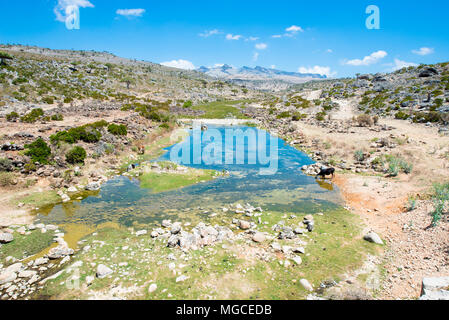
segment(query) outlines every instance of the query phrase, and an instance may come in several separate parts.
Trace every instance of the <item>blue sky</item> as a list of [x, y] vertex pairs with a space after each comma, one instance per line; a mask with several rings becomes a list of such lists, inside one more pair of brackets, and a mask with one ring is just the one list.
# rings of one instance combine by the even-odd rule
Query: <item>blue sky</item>
[[[13, 1], [3, 1], [0, 13], [0, 44], [10, 43], [41, 46], [56, 49], [67, 49], [108, 51], [120, 56], [187, 68], [222, 64], [273, 67], [289, 71], [316, 72], [337, 77], [350, 76], [358, 73], [391, 71], [398, 67], [422, 63], [432, 63], [449, 61], [449, 1], [443, 0], [414, 1], [354, 0], [339, 1], [281, 0], [274, 1], [232, 0], [159, 1], [129, 0], [17, 0]], [[66, 29], [64, 9], [69, 5], [78, 5], [80, 13], [80, 30]], [[369, 15], [365, 12], [368, 5], [376, 5], [380, 11], [380, 30], [368, 30], [365, 23]]]

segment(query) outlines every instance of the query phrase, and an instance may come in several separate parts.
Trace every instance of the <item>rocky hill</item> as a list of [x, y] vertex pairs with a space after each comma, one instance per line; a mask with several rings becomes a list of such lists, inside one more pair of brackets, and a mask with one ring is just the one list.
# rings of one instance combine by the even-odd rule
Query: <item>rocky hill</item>
[[197, 103], [231, 97], [238, 99], [251, 98], [260, 94], [238, 86], [213, 79], [202, 73], [171, 68], [148, 62], [121, 58], [106, 52], [53, 50], [35, 47], [15, 46], [0, 46], [0, 50], [8, 54], [14, 58], [0, 66], [0, 105], [2, 114], [6, 114], [12, 111], [24, 112], [32, 108], [39, 107], [46, 109], [58, 106], [67, 106], [92, 101], [126, 103], [134, 102], [141, 103], [148, 103], [152, 101], [165, 102], [169, 101], [169, 105], [175, 107], [182, 107], [187, 100]]

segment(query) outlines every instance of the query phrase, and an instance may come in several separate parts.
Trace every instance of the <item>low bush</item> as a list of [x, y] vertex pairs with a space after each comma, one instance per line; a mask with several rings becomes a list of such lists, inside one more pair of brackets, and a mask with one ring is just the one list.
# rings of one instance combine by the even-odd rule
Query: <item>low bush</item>
[[193, 102], [191, 100], [189, 100], [187, 101], [183, 104], [184, 109], [185, 108], [191, 108], [193, 106]]
[[127, 129], [126, 125], [122, 125], [110, 124], [108, 127], [108, 132], [109, 132], [114, 135], [119, 136], [126, 136], [127, 134]]
[[20, 118], [21, 121], [27, 123], [33, 123], [40, 119], [40, 118], [44, 116], [44, 112], [43, 109], [39, 108], [35, 108], [37, 109], [34, 109], [30, 112]]
[[16, 112], [12, 112], [6, 115], [6, 120], [9, 122], [14, 122], [19, 118], [19, 114]]
[[52, 121], [63, 121], [63, 119], [64, 119], [62, 114], [55, 114], [57, 115], [52, 115], [51, 118]]
[[361, 150], [357, 150], [356, 152], [355, 150], [354, 156], [357, 161], [362, 162], [365, 158], [364, 152]]
[[42, 102], [44, 102], [48, 104], [54, 104], [54, 97], [51, 97], [47, 96], [49, 97], [44, 97], [42, 98]]
[[434, 210], [431, 215], [432, 215], [432, 225], [433, 227], [437, 226], [439, 222], [442, 218], [443, 214], [447, 214], [447, 211], [445, 211], [447, 208], [447, 204], [449, 201], [449, 183], [444, 183], [446, 184], [435, 184], [434, 187], [434, 195], [432, 196], [432, 200], [434, 204]]
[[65, 131], [61, 131], [51, 136], [50, 137], [50, 141], [54, 144], [61, 142], [65, 142], [71, 144], [77, 143], [78, 141], [82, 141], [88, 143], [94, 143], [99, 142], [102, 136], [101, 132], [97, 130], [107, 125], [107, 121], [100, 121], [91, 124], [79, 127], [69, 129]]
[[7, 187], [15, 184], [15, 181], [14, 176], [12, 173], [8, 172], [0, 172], [0, 186], [5, 187]]
[[7, 172], [12, 171], [13, 168], [12, 161], [6, 158], [0, 158], [0, 172]]
[[51, 150], [49, 146], [47, 144], [42, 138], [38, 138], [37, 140], [32, 143], [28, 145], [25, 145], [26, 150], [25, 155], [30, 156], [33, 161], [34, 162], [38, 162], [42, 164], [48, 164], [48, 160], [51, 154]]
[[375, 122], [373, 118], [369, 115], [367, 114], [363, 114], [356, 117], [355, 120], [360, 127], [369, 127], [373, 126]]
[[76, 164], [83, 163], [87, 156], [86, 150], [83, 148], [79, 146], [77, 146], [72, 149], [66, 154], [66, 161], [71, 164]]

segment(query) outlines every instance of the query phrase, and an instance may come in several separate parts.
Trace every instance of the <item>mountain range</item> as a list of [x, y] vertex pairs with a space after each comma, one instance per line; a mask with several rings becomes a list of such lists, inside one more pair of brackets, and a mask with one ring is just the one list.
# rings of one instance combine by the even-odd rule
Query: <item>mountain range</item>
[[289, 83], [298, 84], [317, 79], [327, 79], [325, 75], [290, 72], [256, 66], [258, 67], [253, 68], [245, 66], [240, 68], [238, 68], [226, 64], [213, 67], [205, 67], [203, 66], [197, 69], [197, 71], [204, 73], [211, 77], [228, 80], [242, 80], [246, 81], [251, 80], [251, 81], [258, 80], [280, 80]]

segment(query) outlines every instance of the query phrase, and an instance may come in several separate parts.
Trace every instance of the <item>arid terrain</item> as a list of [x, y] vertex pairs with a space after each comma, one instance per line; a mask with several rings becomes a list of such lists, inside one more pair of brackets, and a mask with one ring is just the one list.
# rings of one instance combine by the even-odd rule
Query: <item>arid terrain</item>
[[[0, 299], [6, 299], [391, 299], [419, 299], [424, 277], [449, 277], [449, 127], [449, 64], [405, 68], [390, 74], [360, 75], [354, 79], [313, 81], [280, 91], [251, 89], [195, 72], [168, 68], [155, 64], [124, 59], [105, 53], [51, 50], [32, 47], [2, 46], [0, 50], [12, 56], [0, 66], [0, 242]], [[227, 173], [192, 169], [168, 163], [145, 163], [161, 156], [166, 148], [178, 142], [188, 119], [198, 119], [205, 124], [239, 121], [266, 130], [307, 154], [318, 163], [301, 168], [304, 174], [315, 176], [322, 166], [337, 168], [335, 177], [322, 182], [324, 188], [338, 188], [346, 208], [311, 216], [307, 211], [302, 215], [267, 210], [256, 203], [224, 203], [217, 207], [190, 208], [175, 214], [182, 218], [187, 211], [206, 211], [211, 220], [190, 222], [163, 220], [160, 225], [125, 227], [106, 223], [102, 226], [66, 226], [46, 225], [34, 220], [40, 211], [82, 200], [98, 192], [102, 184], [119, 175], [137, 177], [142, 186], [162, 192], [225, 177]], [[79, 285], [66, 290], [68, 282]], [[223, 215], [235, 211], [234, 217]]]

